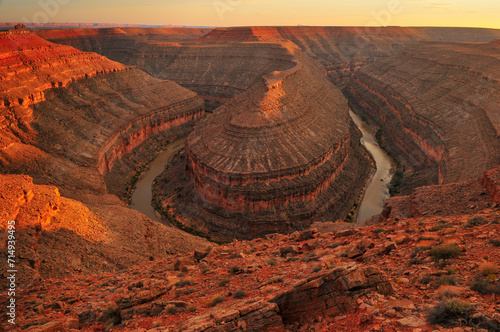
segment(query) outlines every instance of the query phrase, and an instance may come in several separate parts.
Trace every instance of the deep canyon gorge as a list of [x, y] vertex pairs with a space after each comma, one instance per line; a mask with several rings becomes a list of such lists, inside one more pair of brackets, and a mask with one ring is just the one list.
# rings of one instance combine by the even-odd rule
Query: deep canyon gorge
[[[24, 288], [40, 287], [40, 280], [106, 273], [106, 287], [112, 284], [112, 274], [122, 271], [147, 279], [127, 286], [134, 296], [113, 299], [121, 322], [130, 321], [156, 308], [180, 307], [187, 316], [170, 322], [174, 330], [213, 331], [251, 321], [261, 328], [300, 326], [316, 315], [338, 315], [359, 305], [364, 293], [375, 291], [388, 298], [400, 290], [380, 269], [365, 265], [413, 241], [378, 237], [377, 228], [353, 231], [364, 195], [387, 198], [389, 186], [395, 195], [359, 219], [369, 225], [378, 223], [398, 233], [397, 222], [408, 220], [432, 227], [437, 221], [484, 213], [492, 239], [499, 231], [490, 220], [499, 220], [500, 188], [500, 30], [463, 28], [242, 27], [232, 28], [129, 28], [18, 30], [0, 31], [0, 230], [6, 239], [8, 220], [16, 220], [19, 240], [18, 265]], [[246, 276], [259, 268], [272, 270], [277, 258], [291, 272], [282, 278], [297, 281], [277, 290], [261, 279], [248, 282], [260, 292], [255, 303], [232, 303], [237, 313], [220, 318], [208, 308], [196, 315], [172, 299], [162, 304], [158, 299], [174, 292], [183, 275], [211, 268]], [[362, 146], [359, 120], [367, 123], [384, 151], [383, 162]], [[88, 328], [98, 321], [95, 308], [88, 309], [94, 316], [81, 318], [82, 307], [68, 307], [80, 327]], [[331, 252], [329, 258], [287, 259], [316, 249]], [[149, 277], [140, 264], [157, 271], [176, 271], [177, 277]], [[310, 262], [318, 262], [319, 274], [294, 275]], [[370, 181], [376, 181], [378, 193], [370, 194], [366, 190]], [[226, 266], [221, 257], [240, 261], [240, 265]], [[200, 266], [208, 256], [213, 265]], [[340, 264], [350, 259], [362, 265]], [[358, 116], [354, 122], [349, 113], [351, 108]], [[7, 270], [6, 261], [0, 261], [0, 268]], [[145, 284], [149, 293], [140, 293]], [[180, 292], [175, 297], [191, 297]]]

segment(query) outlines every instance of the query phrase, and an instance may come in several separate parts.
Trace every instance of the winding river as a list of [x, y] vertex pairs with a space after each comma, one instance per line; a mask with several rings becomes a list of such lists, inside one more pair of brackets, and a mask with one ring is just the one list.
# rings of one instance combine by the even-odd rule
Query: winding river
[[146, 171], [136, 184], [136, 188], [132, 195], [130, 208], [140, 211], [151, 219], [156, 221], [160, 221], [160, 218], [152, 205], [152, 186], [155, 178], [161, 174], [169, 163], [174, 155], [184, 147], [184, 140], [179, 140], [172, 143], [153, 160]]
[[382, 212], [385, 200], [390, 196], [389, 191], [389, 186], [396, 167], [392, 159], [379, 145], [376, 140], [375, 136], [376, 130], [361, 120], [362, 119], [350, 110], [350, 115], [353, 120], [362, 133], [361, 144], [368, 150], [375, 162], [376, 171], [368, 183], [358, 210], [357, 217], [357, 222], [362, 222]]
[[[376, 141], [375, 136], [375, 130], [363, 121], [354, 113], [350, 110], [350, 115], [353, 120], [362, 133], [361, 143], [367, 149], [374, 159], [376, 166], [376, 171], [367, 184], [357, 215], [357, 222], [362, 222], [377, 214], [381, 213], [385, 201], [389, 196], [389, 185], [395, 169], [394, 161], [382, 150]], [[174, 155], [184, 147], [184, 141], [180, 140], [171, 144], [152, 161], [148, 169], [136, 184], [136, 188], [132, 195], [130, 208], [135, 209], [143, 213], [153, 220], [160, 221], [160, 218], [151, 204], [152, 198], [152, 186], [156, 177], [160, 175], [171, 160]]]

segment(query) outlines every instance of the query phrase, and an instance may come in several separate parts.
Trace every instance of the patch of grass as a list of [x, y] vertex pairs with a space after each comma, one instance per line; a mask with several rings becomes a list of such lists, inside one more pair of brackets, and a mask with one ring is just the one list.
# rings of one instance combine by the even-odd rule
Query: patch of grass
[[267, 264], [271, 266], [275, 266], [277, 263], [277, 262], [276, 258], [270, 258], [267, 260]]
[[230, 281], [229, 279], [223, 279], [221, 280], [220, 280], [218, 284], [220, 286], [218, 287], [223, 287], [227, 285]]
[[472, 281], [470, 285], [470, 289], [480, 293], [483, 294], [500, 294], [500, 282], [496, 282], [496, 283], [492, 281], [480, 276], [476, 276], [476, 278]]
[[247, 296], [245, 292], [246, 291], [241, 290], [237, 290], [239, 291], [236, 291], [233, 295], [234, 298], [239, 299], [245, 298]]
[[491, 244], [496, 247], [500, 247], [500, 240], [492, 239], [488, 242]]
[[411, 255], [410, 254], [410, 258], [415, 258], [418, 254], [418, 253], [429, 250], [431, 248], [429, 247], [415, 247]]
[[178, 310], [176, 306], [174, 305], [168, 305], [165, 309], [166, 312], [172, 315], [173, 315], [177, 314]]
[[417, 281], [420, 283], [425, 285], [429, 284], [432, 280], [432, 276], [428, 274], [425, 275]]
[[193, 283], [193, 281], [189, 279], [182, 279], [180, 280], [174, 285], [181, 288], [186, 286], [194, 284]]
[[477, 215], [469, 218], [467, 223], [467, 227], [471, 227], [483, 225], [488, 223], [488, 221], [482, 216]]
[[211, 307], [213, 307], [220, 303], [224, 302], [224, 298], [221, 296], [217, 296], [215, 297], [207, 304]]
[[121, 318], [119, 308], [115, 306], [111, 306], [104, 310], [103, 312], [99, 318], [98, 320], [105, 323], [107, 325], [113, 325], [113, 326], [117, 325], [121, 323]]
[[243, 270], [238, 266], [232, 266], [229, 270], [230, 273], [233, 274], [238, 274], [243, 273]]
[[480, 265], [479, 264], [478, 271], [479, 273], [484, 276], [495, 275], [498, 273], [499, 269], [497, 265], [493, 263], [489, 262], [485, 262]]
[[436, 232], [446, 228], [452, 228], [453, 226], [454, 225], [443, 224], [439, 224], [434, 226], [429, 229], [430, 232]]
[[438, 261], [441, 259], [445, 259], [454, 258], [458, 257], [461, 253], [461, 249], [455, 244], [445, 244], [447, 245], [442, 245], [433, 247], [430, 252], [430, 256], [436, 261]]
[[433, 324], [438, 324], [446, 327], [460, 325], [468, 325], [470, 321], [471, 317], [474, 312], [474, 307], [470, 303], [457, 299], [453, 299], [446, 302], [441, 302], [436, 306], [430, 309], [429, 314], [427, 317], [429, 321]]
[[398, 162], [397, 164], [397, 168], [395, 173], [393, 176], [389, 185], [389, 193], [391, 197], [399, 193], [400, 191], [400, 187], [403, 183], [404, 169]]
[[458, 281], [458, 279], [456, 276], [452, 275], [444, 275], [446, 276], [441, 276], [437, 281], [439, 285], [456, 285]]

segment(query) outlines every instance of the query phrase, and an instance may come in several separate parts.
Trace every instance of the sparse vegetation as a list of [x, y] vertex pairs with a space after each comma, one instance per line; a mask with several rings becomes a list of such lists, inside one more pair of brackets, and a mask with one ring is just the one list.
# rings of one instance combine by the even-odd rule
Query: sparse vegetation
[[496, 275], [499, 271], [499, 270], [498, 266], [493, 263], [489, 262], [485, 262], [478, 266], [478, 272], [483, 276]]
[[220, 286], [218, 287], [223, 287], [227, 285], [230, 281], [229, 279], [223, 279], [221, 280], [220, 280], [218, 284]]
[[476, 276], [476, 278], [472, 281], [470, 285], [470, 289], [480, 293], [483, 294], [496, 294], [496, 295], [500, 294], [500, 283], [499, 281], [495, 282], [494, 280], [488, 280], [488, 279], [481, 276]]
[[270, 258], [267, 260], [267, 264], [271, 266], [275, 266], [277, 263], [277, 262], [276, 258]]
[[434, 226], [429, 229], [430, 232], [436, 232], [446, 228], [452, 228], [453, 226], [454, 225], [445, 224], [441, 223], [439, 224]]
[[488, 222], [483, 216], [475, 215], [477, 216], [472, 216], [472, 217], [468, 219], [467, 226], [467, 227], [471, 227], [483, 225], [488, 223]]
[[215, 297], [207, 304], [211, 307], [213, 307], [220, 303], [224, 302], [224, 298], [220, 295]]
[[439, 285], [456, 285], [458, 281], [458, 279], [456, 276], [452, 275], [444, 275], [446, 276], [441, 276], [437, 281]]
[[178, 310], [176, 306], [174, 305], [168, 305], [165, 309], [166, 312], [172, 315], [173, 315], [177, 314]]
[[428, 320], [433, 324], [438, 324], [446, 327], [460, 325], [468, 325], [470, 321], [471, 317], [474, 312], [474, 307], [470, 303], [457, 299], [453, 299], [446, 302], [440, 302], [436, 307], [431, 308], [428, 316]]
[[99, 318], [99, 320], [107, 325], [111, 325], [113, 326], [117, 325], [121, 323], [121, 318], [119, 309], [115, 306], [111, 306], [104, 310], [103, 312]]
[[430, 252], [430, 256], [436, 261], [458, 257], [461, 253], [461, 249], [455, 244], [444, 244], [446, 245], [441, 245], [433, 247]]
[[492, 246], [500, 247], [500, 240], [492, 239], [488, 242], [490, 242], [490, 244], [494, 245]]
[[243, 273], [243, 270], [238, 266], [232, 266], [229, 270], [230, 273], [233, 274], [238, 274]]
[[245, 291], [241, 290], [236, 291], [233, 295], [233, 297], [237, 299], [241, 299], [246, 297], [246, 295]]
[[425, 285], [429, 284], [432, 280], [432, 276], [428, 274], [425, 275], [417, 281], [420, 283]]
[[187, 309], [188, 312], [196, 312], [198, 310], [196, 306], [191, 304], [191, 305], [188, 306]]
[[322, 270], [322, 268], [318, 266], [315, 266], [312, 271], [314, 273], [318, 272]]
[[193, 283], [194, 282], [190, 279], [182, 279], [180, 280], [174, 285], [181, 288], [182, 287], [189, 286], [187, 285], [192, 285]]

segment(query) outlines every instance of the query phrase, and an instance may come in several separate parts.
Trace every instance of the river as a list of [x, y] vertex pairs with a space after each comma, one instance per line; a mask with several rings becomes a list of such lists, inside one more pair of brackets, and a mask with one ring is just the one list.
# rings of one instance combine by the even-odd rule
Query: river
[[358, 210], [357, 217], [357, 222], [362, 222], [382, 212], [385, 200], [390, 197], [389, 188], [391, 180], [396, 168], [396, 166], [392, 159], [378, 144], [375, 137], [376, 131], [366, 123], [356, 114], [350, 111], [350, 115], [353, 120], [362, 133], [361, 144], [368, 150], [375, 162], [376, 172], [369, 181]]
[[[362, 133], [361, 142], [373, 157], [376, 165], [376, 172], [369, 181], [357, 213], [357, 222], [362, 222], [377, 214], [381, 213], [385, 201], [389, 196], [389, 186], [395, 167], [393, 160], [389, 157], [385, 151], [380, 148], [375, 138], [375, 130], [363, 121], [354, 113], [350, 110], [350, 115], [353, 120]], [[144, 174], [136, 184], [136, 188], [132, 195], [130, 208], [135, 209], [143, 213], [153, 220], [160, 221], [158, 214], [154, 209], [151, 203], [152, 199], [152, 186], [156, 177], [160, 175], [171, 160], [174, 155], [184, 147], [184, 141], [180, 140], [171, 144], [153, 160]]]
[[179, 140], [169, 145], [166, 149], [159, 153], [157, 157], [153, 160], [143, 175], [136, 184], [136, 188], [132, 194], [130, 208], [137, 210], [141, 212], [153, 220], [160, 221], [160, 218], [152, 205], [152, 186], [155, 178], [161, 174], [169, 163], [174, 155], [184, 147], [184, 140]]

